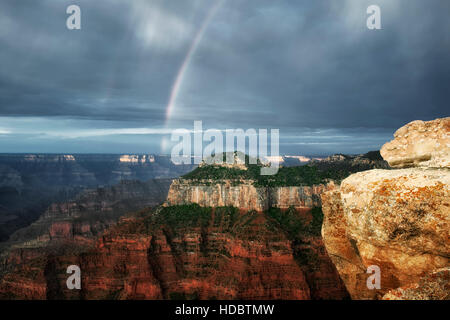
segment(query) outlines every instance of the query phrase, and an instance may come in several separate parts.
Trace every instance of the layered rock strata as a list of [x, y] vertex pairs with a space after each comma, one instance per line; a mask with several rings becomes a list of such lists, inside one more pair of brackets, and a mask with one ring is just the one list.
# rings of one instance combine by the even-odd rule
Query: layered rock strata
[[[192, 205], [187, 207], [174, 207], [162, 208], [154, 212], [143, 212], [142, 217], [124, 218], [118, 226], [111, 228], [100, 238], [94, 248], [83, 253], [74, 253], [66, 248], [64, 252], [48, 252], [44, 255], [30, 250], [10, 257], [9, 263], [12, 271], [5, 274], [0, 281], [0, 298], [17, 299], [296, 299], [345, 299], [348, 294], [333, 265], [327, 256], [320, 238], [312, 234], [298, 234], [295, 241], [287, 236], [285, 228], [267, 214], [251, 212], [240, 212], [234, 208], [203, 208]], [[82, 271], [82, 290], [69, 290], [65, 284], [67, 278], [66, 267], [72, 264], [79, 265]]]
[[239, 208], [243, 210], [255, 210], [261, 212], [266, 210], [272, 207], [284, 209], [291, 207], [299, 209], [304, 208], [321, 207], [321, 201], [320, 195], [325, 191], [333, 188], [333, 184], [325, 185], [323, 184], [311, 186], [287, 187], [257, 187], [253, 185], [252, 181], [243, 181], [239, 184], [234, 184], [229, 181], [221, 181], [221, 183], [215, 183], [211, 181], [196, 182], [195, 186], [190, 180], [177, 179], [173, 181], [170, 187], [168, 197], [166, 203], [167, 206], [195, 203], [205, 207], [231, 206]]

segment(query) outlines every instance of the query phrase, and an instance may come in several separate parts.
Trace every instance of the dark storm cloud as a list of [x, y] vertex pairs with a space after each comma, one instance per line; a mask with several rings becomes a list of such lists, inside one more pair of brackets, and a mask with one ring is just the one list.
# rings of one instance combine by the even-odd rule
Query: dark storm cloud
[[[65, 114], [69, 116], [90, 116], [122, 119], [123, 114], [114, 110], [111, 112], [109, 103], [104, 106], [98, 105], [97, 100], [106, 100], [125, 99], [132, 103], [136, 101], [147, 102], [149, 106], [157, 105], [159, 110], [166, 102], [174, 75], [185, 53], [191, 34], [180, 40], [177, 47], [167, 49], [156, 43], [147, 49], [143, 40], [135, 34], [140, 27], [134, 19], [144, 19], [137, 16], [139, 8], [122, 1], [77, 1], [82, 9], [82, 31], [70, 31], [65, 28], [66, 8], [73, 1], [24, 1], [15, 1], [2, 2], [0, 9], [2, 27], [1, 40], [2, 49], [0, 55], [2, 65], [0, 76], [2, 98], [0, 111], [2, 115], [26, 115], [49, 116]], [[80, 99], [88, 101], [87, 105], [76, 106], [72, 102]], [[123, 105], [122, 110], [127, 115], [130, 105]], [[147, 110], [143, 110], [141, 115], [149, 118]], [[170, 46], [171, 39], [167, 39], [167, 43], [162, 45]], [[146, 8], [145, 2], [141, 1], [142, 8]], [[52, 107], [59, 104], [60, 108]]]
[[[446, 114], [448, 95], [446, 88], [450, 83], [449, 33], [450, 23], [446, 16], [450, 6], [448, 2], [436, 1], [426, 3], [417, 1], [379, 1], [382, 11], [383, 31], [370, 31], [365, 28], [366, 15], [362, 14], [367, 6], [364, 1], [340, 2], [324, 5], [325, 1], [320, 1], [308, 6], [296, 7], [292, 4], [284, 5], [284, 11], [289, 22], [289, 28], [279, 27], [283, 32], [275, 36], [277, 24], [268, 22], [262, 27], [264, 21], [271, 21], [254, 9], [252, 19], [256, 22], [243, 24], [252, 28], [240, 28], [246, 38], [242, 40], [242, 47], [230, 45], [236, 41], [232, 37], [228, 47], [228, 54], [206, 56], [221, 61], [214, 63], [208, 63], [203, 72], [208, 73], [211, 66], [217, 66], [216, 81], [199, 81], [198, 87], [206, 86], [208, 92], [242, 95], [242, 101], [247, 102], [247, 109], [273, 111], [275, 126], [310, 127], [373, 127], [396, 128], [413, 119], [429, 119]], [[228, 82], [220, 79], [222, 74], [227, 71], [240, 80]], [[196, 97], [191, 104], [194, 109], [202, 102]], [[225, 108], [228, 101], [224, 96], [222, 100]], [[213, 85], [221, 82], [225, 87]], [[290, 18], [294, 14], [300, 18]], [[262, 113], [263, 120], [268, 118]]]
[[[450, 2], [438, 0], [402, 0], [282, 1], [262, 0], [257, 2], [225, 0], [206, 30], [203, 38], [192, 57], [179, 92], [170, 126], [192, 128], [192, 120], [203, 120], [205, 127], [228, 128], [279, 128], [282, 139], [281, 150], [294, 153], [361, 152], [377, 148], [389, 139], [395, 129], [412, 120], [447, 116], [450, 81]], [[132, 152], [129, 147], [121, 151], [123, 138], [112, 134], [93, 139], [77, 140], [71, 132], [109, 128], [162, 128], [165, 123], [166, 108], [175, 78], [194, 38], [213, 4], [210, 0], [180, 1], [111, 1], [3, 0], [0, 5], [0, 132], [12, 132], [0, 135], [0, 150], [23, 151], [30, 146], [56, 152], [97, 150], [100, 138], [111, 151]], [[71, 4], [80, 5], [82, 12], [82, 31], [66, 30], [66, 7]], [[366, 7], [377, 3], [381, 8], [382, 30], [367, 30], [366, 25]], [[157, 136], [134, 137], [134, 152], [159, 151], [148, 149], [148, 145], [156, 145]], [[32, 137], [38, 134], [46, 135], [45, 139]]]

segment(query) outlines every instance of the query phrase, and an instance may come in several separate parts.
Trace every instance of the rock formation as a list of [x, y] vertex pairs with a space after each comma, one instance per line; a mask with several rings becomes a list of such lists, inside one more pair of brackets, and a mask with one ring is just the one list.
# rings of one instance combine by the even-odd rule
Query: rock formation
[[151, 179], [158, 179], [175, 178], [190, 171], [197, 166], [186, 164], [176, 165], [171, 162], [170, 156], [136, 155], [90, 154], [65, 155], [61, 154], [0, 154], [0, 242], [6, 241], [15, 231], [28, 226], [39, 218], [48, 206], [53, 203], [67, 201], [86, 189], [116, 185], [124, 180], [134, 180], [147, 181]]
[[[324, 218], [322, 233], [326, 248], [353, 299], [369, 299], [386, 297], [401, 296], [406, 299], [412, 295], [408, 294], [399, 295], [398, 292], [405, 292], [403, 288], [416, 288], [415, 295], [425, 298], [448, 297], [448, 293], [434, 295], [429, 291], [418, 292], [427, 278], [436, 271], [449, 266], [450, 246], [449, 238], [450, 222], [450, 173], [447, 160], [449, 149], [448, 141], [449, 123], [448, 118], [427, 122], [413, 122], [397, 131], [395, 140], [382, 147], [382, 155], [390, 164], [400, 167], [416, 165], [419, 167], [394, 170], [371, 170], [354, 174], [342, 181], [341, 186], [322, 195]], [[366, 284], [367, 279], [370, 275], [365, 272], [370, 265], [377, 265], [381, 271], [381, 288], [370, 290]], [[429, 148], [424, 146], [436, 146], [440, 148]]]
[[137, 181], [124, 181], [114, 186], [85, 190], [73, 199], [65, 202], [52, 203], [38, 220], [27, 227], [19, 230], [13, 234], [7, 242], [3, 243], [3, 247], [24, 248], [33, 248], [45, 247], [51, 243], [60, 242], [74, 241], [78, 244], [93, 244], [97, 236], [109, 227], [116, 223], [124, 214], [145, 208], [158, 206], [166, 199], [168, 190], [172, 179], [153, 179], [145, 182]]
[[222, 181], [218, 183], [212, 180], [201, 183], [197, 182], [194, 184], [189, 180], [177, 179], [171, 184], [166, 203], [167, 207], [168, 206], [196, 203], [204, 207], [231, 206], [245, 210], [250, 210], [263, 211], [267, 206], [267, 198], [264, 189], [255, 187], [250, 181], [243, 181], [239, 184], [233, 184], [228, 181]]
[[177, 179], [171, 184], [167, 200], [165, 205], [179, 205], [191, 203], [196, 203], [202, 206], [208, 207], [231, 206], [239, 208], [243, 210], [255, 210], [261, 212], [272, 207], [285, 209], [292, 207], [297, 209], [306, 208], [321, 207], [321, 200], [320, 196], [329, 186], [323, 184], [310, 186], [270, 187], [255, 187], [252, 181], [242, 181], [238, 184], [231, 181], [222, 181], [218, 183], [212, 180], [198, 182], [200, 181], [193, 182], [189, 180], [181, 179]]
[[[352, 172], [387, 165], [374, 154], [355, 157], [340, 156], [315, 164], [324, 168], [319, 170], [308, 166], [284, 170], [281, 179], [264, 180], [265, 184], [252, 180], [253, 167], [243, 171], [238, 168], [203, 168], [206, 173], [214, 171], [211, 178], [205, 179], [200, 175], [191, 180], [185, 177], [172, 183], [165, 205], [154, 210], [145, 210], [121, 219], [120, 224], [108, 228], [94, 245], [92, 239], [93, 229], [99, 230], [103, 227], [95, 224], [72, 223], [69, 217], [83, 217], [83, 213], [101, 215], [109, 212], [115, 196], [104, 197], [101, 192], [86, 196], [82, 206], [75, 202], [52, 206], [39, 222], [51, 220], [52, 224], [46, 226], [37, 241], [16, 247], [4, 261], [0, 273], [0, 298], [11, 299], [178, 299], [182, 298], [219, 299], [347, 299], [349, 295], [326, 250], [320, 234], [322, 220], [320, 195], [325, 191], [337, 192], [326, 173], [330, 170], [338, 180]], [[67, 265], [78, 264], [82, 271], [82, 291], [68, 290], [65, 285]], [[140, 157], [121, 157], [121, 164], [140, 166], [143, 161]], [[126, 187], [117, 191], [118, 196], [133, 189]], [[226, 177], [220, 175], [225, 169]], [[292, 179], [293, 173], [300, 173]], [[86, 248], [86, 241], [92, 247]]]
[[[51, 206], [40, 222], [53, 221], [36, 240], [15, 248], [4, 262], [4, 274], [0, 281], [0, 298], [16, 299], [177, 299], [181, 298], [222, 299], [348, 299], [348, 293], [326, 252], [320, 236], [321, 212], [320, 207], [320, 192], [333, 186], [278, 187], [274, 188], [256, 187], [248, 181], [239, 183], [206, 181], [202, 183], [179, 179], [172, 183], [165, 207], [158, 208], [155, 212], [148, 210], [136, 217], [123, 218], [119, 225], [109, 228], [92, 249], [87, 249], [85, 244], [92, 244], [92, 228], [100, 231], [103, 225], [74, 223], [68, 218], [83, 216], [83, 210], [90, 214], [108, 213], [114, 199], [126, 191], [134, 194], [133, 188], [122, 183], [116, 191], [88, 193], [78, 201]], [[71, 264], [81, 265], [83, 290], [79, 292], [66, 289], [65, 282], [67, 275], [64, 268]], [[270, 206], [278, 209], [267, 211]]]
[[396, 168], [411, 167], [436, 167], [450, 168], [450, 117], [425, 122], [423, 121], [414, 121], [402, 127], [396, 131], [394, 135], [395, 139], [383, 146], [380, 152], [383, 157], [391, 166]]
[[[155, 211], [144, 211], [133, 217], [123, 218], [117, 226], [111, 228], [99, 238], [94, 248], [84, 252], [74, 252], [73, 248], [64, 247], [62, 251], [55, 251], [48, 248], [39, 254], [35, 249], [16, 251], [7, 262], [8, 270], [0, 281], [0, 298], [9, 299], [233, 299], [345, 299], [348, 294], [325, 250], [319, 236], [313, 233], [297, 233], [294, 240], [285, 228], [289, 226], [281, 224], [269, 214], [244, 211], [229, 207], [213, 208], [203, 208], [196, 205], [185, 206], [163, 207]], [[68, 290], [65, 284], [67, 278], [66, 267], [72, 264], [79, 265], [82, 271], [82, 290]], [[299, 219], [296, 214], [291, 219]]]

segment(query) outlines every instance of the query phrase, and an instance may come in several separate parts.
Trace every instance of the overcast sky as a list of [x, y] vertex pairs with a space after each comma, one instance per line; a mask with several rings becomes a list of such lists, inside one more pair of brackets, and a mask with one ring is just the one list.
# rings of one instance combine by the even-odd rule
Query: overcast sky
[[[450, 0], [294, 0], [290, 1], [276, 0], [163, 0], [95, 0], [1, 0], [0, 5], [0, 152], [115, 153], [171, 153], [161, 149], [161, 141], [170, 137], [170, 128], [193, 129], [193, 120], [202, 120], [204, 128], [279, 129], [281, 154], [304, 154], [359, 153], [380, 148], [400, 126], [417, 119], [429, 120], [450, 115]], [[381, 9], [381, 30], [370, 30], [366, 28], [367, 6], [377, 4]], [[73, 3], [81, 7], [81, 30], [68, 30], [66, 8]], [[170, 103], [172, 110], [167, 119], [167, 108]]]

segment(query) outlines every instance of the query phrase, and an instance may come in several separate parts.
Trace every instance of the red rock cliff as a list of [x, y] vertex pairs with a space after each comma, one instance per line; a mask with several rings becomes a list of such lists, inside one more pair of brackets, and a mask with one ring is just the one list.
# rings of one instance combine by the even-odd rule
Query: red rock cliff
[[[333, 265], [327, 256], [319, 235], [308, 232], [289, 233], [289, 223], [299, 222], [300, 216], [295, 212], [290, 213], [290, 222], [279, 222], [278, 218], [267, 213], [241, 212], [234, 208], [203, 208], [192, 205], [187, 207], [169, 207], [145, 213], [141, 217], [125, 219], [116, 227], [112, 228], [99, 239], [95, 248], [84, 253], [72, 253], [65, 248], [63, 252], [50, 252], [45, 256], [17, 256], [17, 265], [10, 262], [13, 269], [0, 281], [0, 296], [4, 298], [115, 299], [170, 299], [189, 298], [214, 299], [344, 299], [348, 295]], [[66, 289], [65, 283], [67, 276], [64, 269], [71, 264], [80, 265], [82, 272], [82, 291], [73, 291]]]

